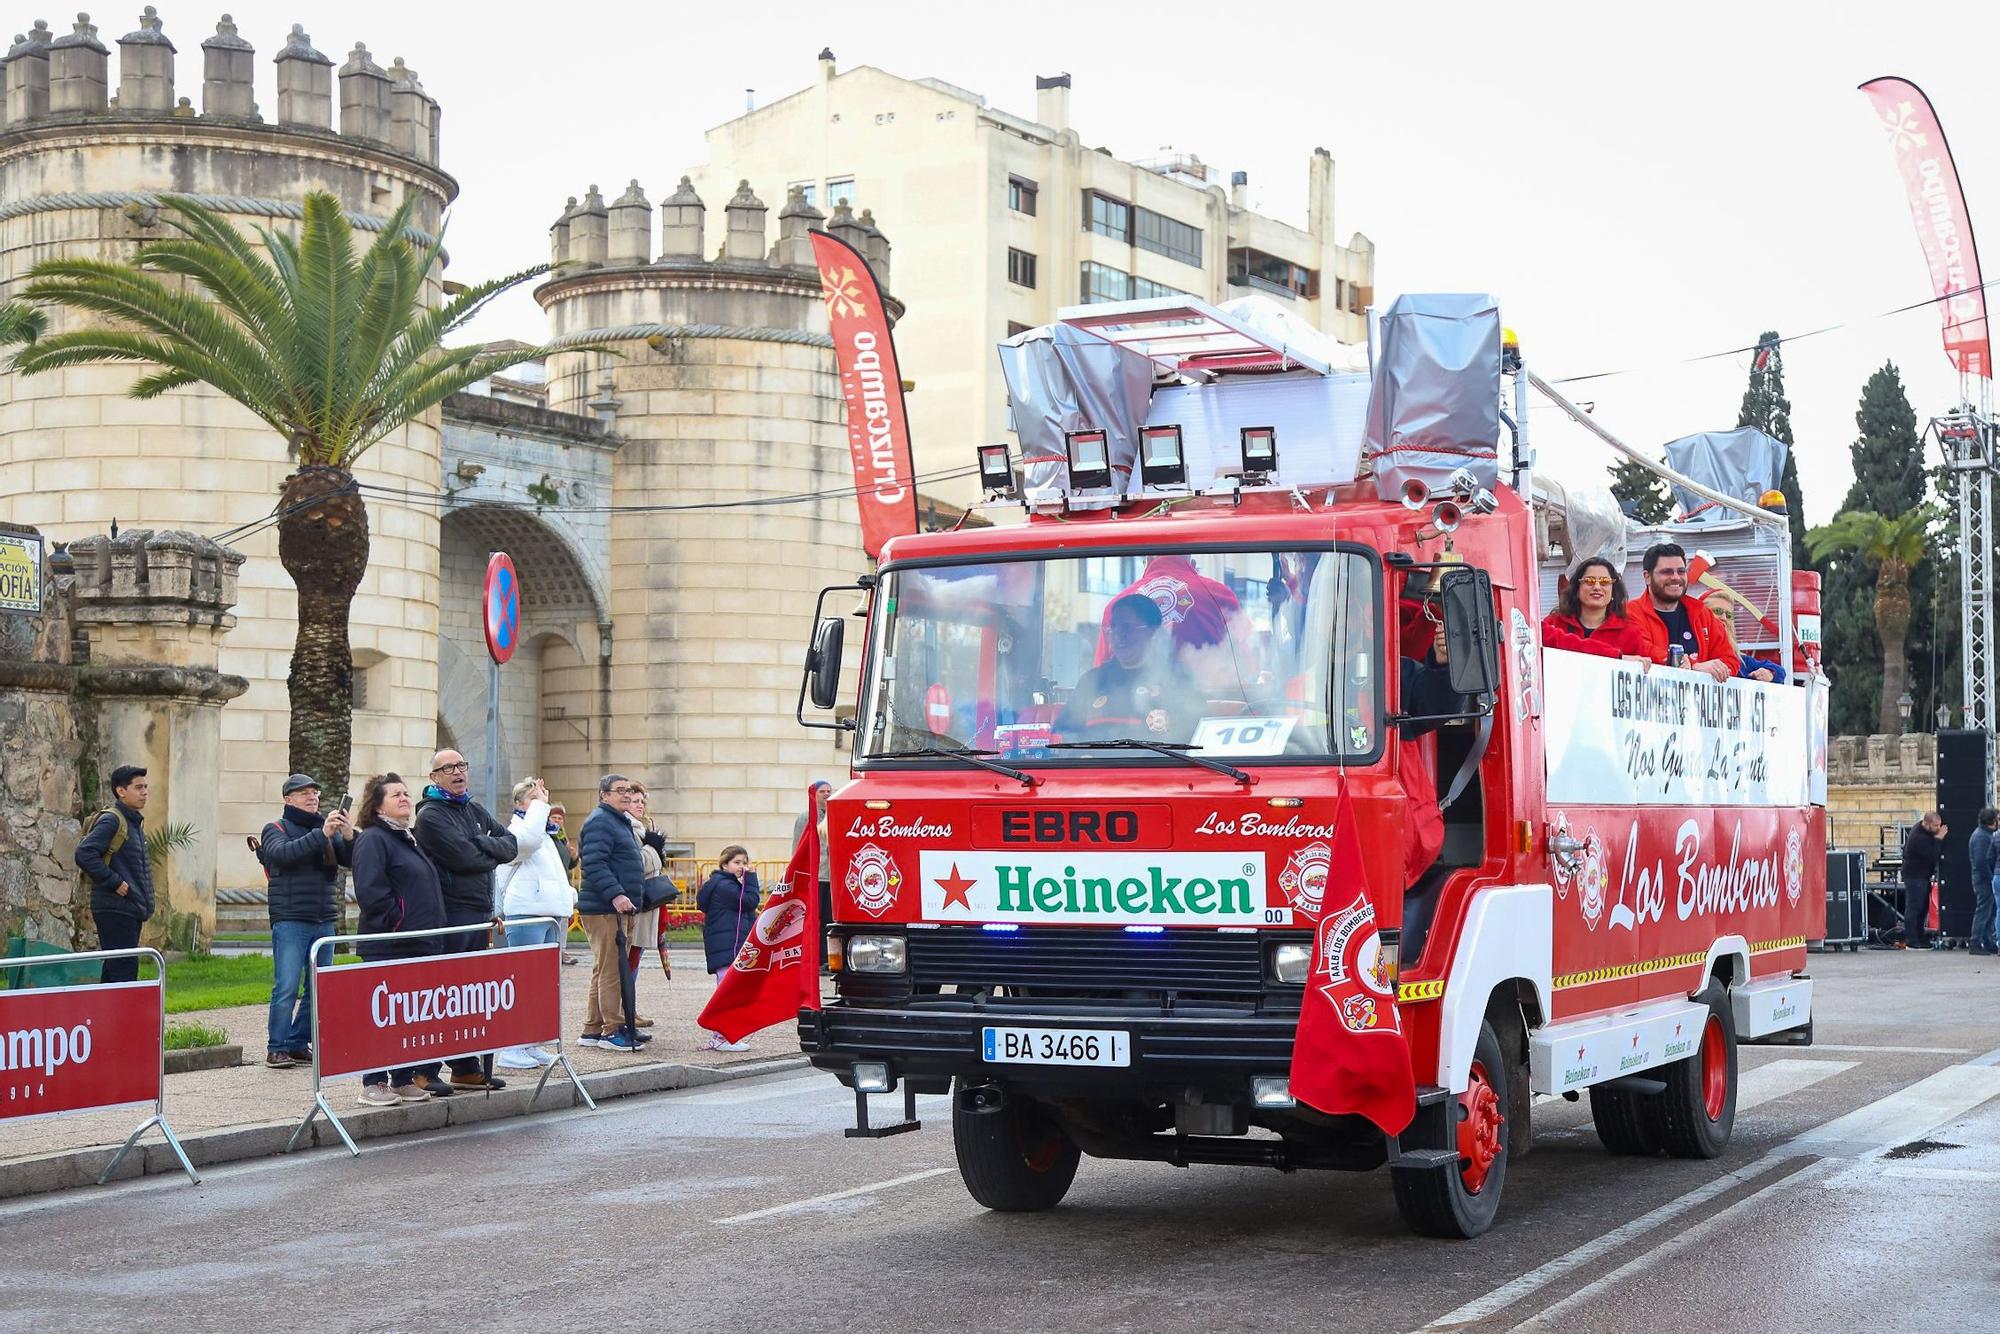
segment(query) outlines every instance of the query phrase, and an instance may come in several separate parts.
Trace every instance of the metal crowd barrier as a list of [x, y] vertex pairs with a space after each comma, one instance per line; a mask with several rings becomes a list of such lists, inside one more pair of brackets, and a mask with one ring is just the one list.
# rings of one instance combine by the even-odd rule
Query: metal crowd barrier
[[[352, 1155], [359, 1156], [359, 1149], [323, 1093], [324, 1079], [367, 1074], [372, 1068], [336, 1071], [331, 1077], [323, 1074], [322, 1026], [325, 1019], [320, 976], [323, 971], [392, 968], [457, 959], [477, 960], [496, 951], [472, 951], [456, 954], [426, 955], [403, 959], [321, 966], [321, 956], [332, 958], [338, 947], [371, 942], [465, 935], [491, 923], [414, 931], [323, 936], [312, 942], [309, 958], [312, 1011], [312, 1105], [283, 1150], [291, 1153], [316, 1118], [324, 1114]], [[566, 1072], [578, 1099], [593, 1111], [597, 1107], [569, 1060], [561, 1039], [560, 955], [564, 925], [549, 917], [505, 918], [502, 927], [545, 923], [557, 929], [557, 939], [544, 945], [502, 948], [547, 949], [556, 955], [555, 1005], [556, 1029], [553, 1039], [529, 1038], [534, 1043], [554, 1042], [556, 1060], [544, 1067], [524, 1114], [531, 1110], [558, 1065]], [[468, 1050], [439, 1050], [402, 1062], [402, 1066], [431, 1064], [465, 1056], [482, 1055], [496, 1048], [483, 1044]], [[388, 1068], [400, 1068], [392, 1061]]]
[[[48, 1080], [68, 1061], [54, 1062], [49, 1029], [8, 1031], [5, 1017], [9, 1001], [40, 1000], [67, 993], [84, 995], [149, 988], [156, 992], [158, 1015], [153, 1035], [154, 1080], [150, 1099], [110, 1096], [109, 1100], [15, 1114], [21, 1119], [71, 1114], [153, 1102], [153, 1113], [130, 1133], [98, 1178], [97, 1184], [104, 1185], [146, 1130], [158, 1125], [192, 1185], [201, 1181], [167, 1119], [164, 1104], [165, 1078], [164, 1064], [166, 1015], [165, 992], [166, 968], [162, 953], [150, 946], [12, 958], [0, 962], [0, 971], [96, 962], [124, 958], [151, 959], [157, 971], [157, 979], [120, 983], [95, 982], [47, 989], [11, 987], [0, 995], [0, 1068], [19, 1073], [18, 1059], [31, 1036], [44, 1074], [39, 1088], [45, 1097]], [[88, 1017], [83, 1023], [65, 1029], [65, 1059], [69, 1053], [67, 1034], [82, 1029], [92, 1034], [93, 1044], [104, 1041]], [[113, 1024], [105, 1027], [118, 1030], [110, 1034], [110, 1040], [136, 1036]], [[10, 1089], [8, 1104], [0, 1104], [0, 1120], [10, 1119], [6, 1106], [16, 1101]]]

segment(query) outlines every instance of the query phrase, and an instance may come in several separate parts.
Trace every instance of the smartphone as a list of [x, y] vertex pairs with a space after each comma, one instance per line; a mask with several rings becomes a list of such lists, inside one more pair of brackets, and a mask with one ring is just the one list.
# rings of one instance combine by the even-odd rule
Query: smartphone
[[339, 808], [340, 812], [347, 813], [351, 808], [353, 801], [353, 795], [350, 793], [344, 794]]

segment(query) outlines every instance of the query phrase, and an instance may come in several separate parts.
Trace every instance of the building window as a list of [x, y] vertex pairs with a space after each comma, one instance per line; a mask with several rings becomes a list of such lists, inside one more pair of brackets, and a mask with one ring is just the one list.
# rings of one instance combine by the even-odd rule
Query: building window
[[1011, 210], [1030, 216], [1037, 215], [1038, 187], [1035, 182], [1018, 176], [1010, 176], [1008, 183], [1008, 206]]
[[1093, 262], [1086, 261], [1081, 265], [1081, 303], [1086, 304], [1131, 300], [1132, 292], [1132, 279], [1126, 272]]
[[1247, 286], [1288, 298], [1317, 298], [1319, 277], [1317, 271], [1251, 248], [1240, 247], [1229, 250], [1229, 280], [1232, 285]]
[[1151, 299], [1176, 296], [1189, 295], [1182, 290], [1144, 278], [1135, 276], [1131, 280], [1131, 290], [1133, 299]]
[[390, 706], [388, 684], [384, 677], [386, 670], [386, 655], [374, 649], [356, 649], [351, 654], [351, 708], [356, 711], [384, 711]]
[[1008, 274], [1008, 282], [1027, 288], [1036, 288], [1036, 255], [1010, 247], [1007, 254]]
[[1202, 266], [1202, 229], [1141, 208], [1136, 210], [1134, 242], [1138, 247], [1198, 268]]
[[818, 186], [816, 181], [798, 181], [789, 183], [787, 189], [787, 195], [793, 189], [799, 190], [804, 203], [809, 206], [815, 206], [817, 201]]
[[1029, 331], [1033, 326], [1017, 321], [1007, 321], [1007, 337], [1012, 338]]
[[831, 178], [827, 181], [827, 207], [830, 209], [845, 205], [852, 207], [855, 194], [855, 182], [852, 176]]
[[1130, 244], [1131, 240], [1131, 207], [1125, 203], [1094, 192], [1086, 192], [1086, 229], [1095, 233]]

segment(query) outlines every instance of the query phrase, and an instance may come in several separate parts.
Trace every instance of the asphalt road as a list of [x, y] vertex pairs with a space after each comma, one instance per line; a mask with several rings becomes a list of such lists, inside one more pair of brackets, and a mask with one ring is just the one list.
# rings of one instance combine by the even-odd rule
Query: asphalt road
[[877, 1141], [845, 1140], [852, 1095], [808, 1071], [365, 1146], [361, 1159], [330, 1151], [215, 1169], [198, 1189], [165, 1177], [0, 1206], [0, 1330], [583, 1328], [696, 1325], [712, 1329], [1130, 1329], [1449, 1328], [1632, 1331], [1979, 1328], [1989, 1326], [2000, 1292], [2000, 970], [1963, 954], [1815, 956], [1818, 1047], [1745, 1050], [1735, 1142], [1717, 1162], [1611, 1159], [1597, 1144], [1584, 1103], [1538, 1105], [1536, 1150], [1512, 1169], [1499, 1225], [1475, 1243], [1423, 1242], [1403, 1230], [1385, 1176], [1085, 1162], [1065, 1205], [1050, 1214], [1005, 1217], [980, 1211], [956, 1179], [945, 1099], [920, 1099], [924, 1131]]

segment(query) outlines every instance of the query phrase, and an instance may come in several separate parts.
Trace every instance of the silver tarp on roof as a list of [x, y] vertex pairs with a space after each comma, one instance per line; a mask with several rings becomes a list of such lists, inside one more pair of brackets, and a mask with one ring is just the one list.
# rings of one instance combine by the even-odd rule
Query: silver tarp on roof
[[[1732, 431], [1700, 433], [1678, 439], [1665, 446], [1667, 464], [1675, 471], [1718, 492], [1755, 505], [1764, 492], [1779, 488], [1787, 456], [1787, 445], [1751, 426]], [[1674, 495], [1684, 515], [1706, 505], [1710, 506], [1690, 520], [1698, 523], [1733, 517], [1732, 513], [1710, 504], [1699, 496], [1675, 486]]]
[[1137, 483], [1132, 476], [1137, 454], [1139, 428], [1146, 420], [1153, 379], [1153, 365], [1147, 358], [1071, 326], [1058, 324], [1024, 332], [997, 347], [1007, 385], [1014, 428], [1020, 441], [1023, 464], [1023, 497], [1030, 503], [1061, 499], [1066, 489], [1066, 432], [1085, 429], [1104, 429], [1115, 482], [1102, 503], [1112, 503]]
[[1432, 491], [1442, 490], [1448, 477], [1458, 468], [1469, 468], [1483, 488], [1497, 486], [1501, 360], [1501, 328], [1498, 307], [1490, 296], [1473, 294], [1415, 294], [1399, 297], [1381, 318], [1373, 370], [1366, 440], [1379, 496], [1397, 499], [1406, 480], [1419, 479]]

